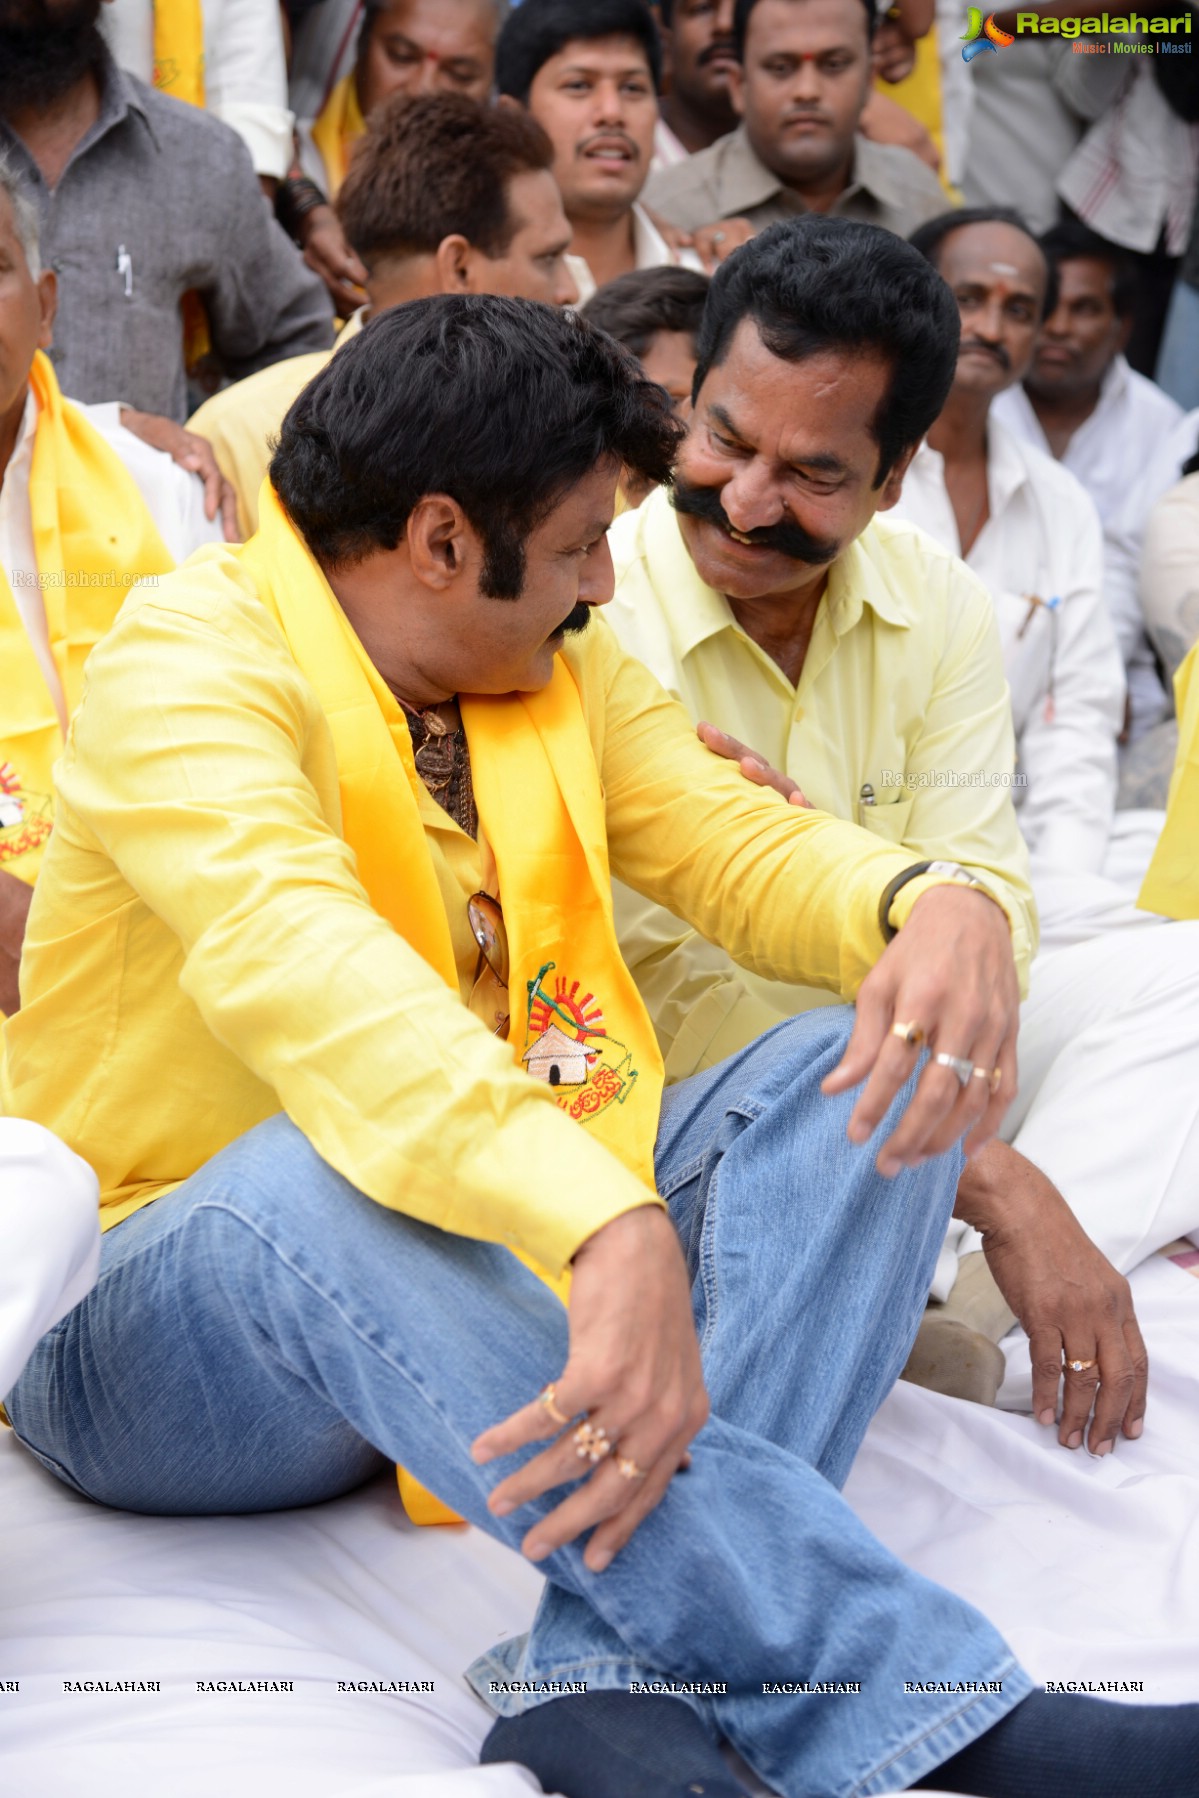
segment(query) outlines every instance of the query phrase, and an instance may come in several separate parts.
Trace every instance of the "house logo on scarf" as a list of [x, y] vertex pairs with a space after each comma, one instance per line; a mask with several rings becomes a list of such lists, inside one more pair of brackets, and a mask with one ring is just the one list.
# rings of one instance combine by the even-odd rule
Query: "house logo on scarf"
[[13, 861], [42, 845], [51, 834], [52, 826], [49, 797], [24, 792], [19, 776], [10, 763], [4, 761], [0, 766], [0, 864]]
[[556, 967], [553, 961], [542, 966], [535, 978], [527, 983], [526, 1048], [521, 1059], [530, 1075], [554, 1088], [558, 1106], [576, 1121], [588, 1121], [615, 1103], [624, 1104], [638, 1077], [627, 1048], [605, 1030], [602, 1007], [592, 992], [582, 992], [580, 982], [558, 974], [551, 993], [544, 982]]

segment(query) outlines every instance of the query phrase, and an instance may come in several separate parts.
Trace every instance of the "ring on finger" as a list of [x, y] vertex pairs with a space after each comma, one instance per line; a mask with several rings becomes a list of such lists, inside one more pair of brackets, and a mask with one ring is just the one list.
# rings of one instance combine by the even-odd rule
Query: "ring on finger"
[[1096, 1366], [1097, 1362], [1095, 1358], [1087, 1359], [1073, 1359], [1063, 1356], [1063, 1369], [1077, 1373], [1087, 1371]]
[[538, 1396], [537, 1402], [546, 1412], [554, 1422], [561, 1426], [567, 1425], [570, 1421], [569, 1417], [561, 1413], [556, 1404], [556, 1388], [554, 1383], [549, 1383], [542, 1390]]
[[616, 1455], [615, 1464], [620, 1475], [625, 1479], [630, 1481], [646, 1479], [647, 1474], [631, 1457]]
[[927, 1040], [925, 1031], [921, 1025], [913, 1021], [905, 1022], [895, 1021], [891, 1027], [890, 1034], [898, 1038], [910, 1047], [920, 1047]]
[[1002, 1070], [999, 1066], [990, 1069], [975, 1064], [972, 1068], [972, 1077], [987, 1081], [990, 1094], [994, 1095], [998, 1088], [1002, 1078]]
[[608, 1437], [606, 1430], [603, 1426], [593, 1425], [586, 1417], [577, 1427], [573, 1434], [577, 1457], [588, 1460], [594, 1464], [605, 1458], [613, 1449], [615, 1445]]
[[966, 1088], [975, 1071], [974, 1065], [968, 1058], [955, 1056], [939, 1051], [933, 1058], [936, 1064], [947, 1068], [955, 1074], [961, 1088]]

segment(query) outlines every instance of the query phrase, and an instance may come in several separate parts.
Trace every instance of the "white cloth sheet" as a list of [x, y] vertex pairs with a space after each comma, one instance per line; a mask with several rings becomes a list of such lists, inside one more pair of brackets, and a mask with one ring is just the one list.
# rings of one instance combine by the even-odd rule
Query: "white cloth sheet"
[[[5, 1567], [0, 1586], [0, 1682], [20, 1680], [20, 1692], [0, 1692], [0, 1788], [15, 1794], [53, 1792], [56, 1798], [123, 1798], [145, 1790], [182, 1798], [262, 1798], [525, 1798], [537, 1788], [522, 1770], [474, 1765], [489, 1718], [461, 1681], [461, 1668], [500, 1634], [528, 1627], [539, 1584], [536, 1572], [474, 1530], [414, 1531], [400, 1516], [391, 1482], [385, 1479], [344, 1500], [298, 1512], [244, 1518], [152, 1519], [105, 1511], [72, 1494], [5, 1435], [0, 1436], [0, 1514], [4, 1521]], [[1199, 1280], [1157, 1257], [1131, 1277], [1155, 1369], [1146, 1435], [1100, 1462], [1066, 1450], [1028, 1418], [983, 1409], [900, 1385], [873, 1422], [847, 1488], [853, 1507], [894, 1552], [986, 1610], [1037, 1679], [1143, 1681], [1130, 1703], [1191, 1701], [1199, 1655], [1199, 1425]], [[436, 1692], [405, 1697], [336, 1692], [336, 1680], [435, 1680]], [[294, 1680], [294, 1693], [201, 1695], [197, 1679]], [[161, 1693], [63, 1693], [64, 1679], [160, 1679]], [[1027, 1348], [1018, 1333], [1011, 1341], [1012, 1389], [1026, 1383]]]

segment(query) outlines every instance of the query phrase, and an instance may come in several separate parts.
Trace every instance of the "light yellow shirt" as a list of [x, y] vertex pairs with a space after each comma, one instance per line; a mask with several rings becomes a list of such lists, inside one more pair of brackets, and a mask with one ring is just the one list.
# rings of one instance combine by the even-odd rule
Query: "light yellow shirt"
[[[606, 614], [619, 639], [682, 701], [693, 720], [707, 719], [745, 742], [798, 782], [811, 804], [865, 827], [877, 839], [903, 848], [904, 862], [949, 858], [978, 873], [1008, 911], [1022, 986], [1036, 945], [1037, 927], [1025, 851], [1010, 796], [1015, 741], [993, 606], [983, 585], [965, 566], [912, 526], [879, 515], [833, 566], [797, 688], [738, 624], [726, 599], [702, 582], [683, 542], [668, 494], [660, 490], [614, 524], [610, 538], [616, 573], [616, 599]], [[617, 891], [617, 918], [623, 952], [655, 1022], [671, 1080], [715, 1064], [787, 1015], [830, 1000], [827, 995], [748, 975], [669, 913], [626, 891]]]
[[304, 387], [320, 372], [334, 353], [362, 329], [363, 308], [343, 324], [333, 349], [285, 358], [223, 389], [204, 402], [189, 419], [186, 427], [210, 442], [219, 467], [236, 492], [239, 528], [245, 540], [258, 528], [258, 497], [285, 414]]
[[[22, 1009], [6, 1028], [1, 1110], [47, 1124], [97, 1170], [108, 1225], [169, 1189], [262, 1119], [284, 1109], [325, 1160], [372, 1199], [451, 1232], [506, 1243], [556, 1273], [595, 1229], [645, 1200], [645, 1185], [556, 1106], [550, 1087], [530, 1078], [369, 902], [342, 834], [337, 772], [329, 725], [234, 551], [212, 545], [152, 589], [138, 589], [89, 661], [86, 690], [57, 771], [59, 815], [30, 914], [22, 965]], [[882, 951], [878, 900], [908, 858], [853, 827], [758, 792], [701, 748], [684, 713], [599, 622], [565, 653], [577, 677], [603, 791], [612, 865], [622, 878], [728, 944], [748, 966], [853, 992]], [[465, 902], [486, 876], [485, 855], [429, 800], [425, 816], [465, 997], [476, 967]], [[900, 926], [928, 880], [905, 887], [891, 914]]]

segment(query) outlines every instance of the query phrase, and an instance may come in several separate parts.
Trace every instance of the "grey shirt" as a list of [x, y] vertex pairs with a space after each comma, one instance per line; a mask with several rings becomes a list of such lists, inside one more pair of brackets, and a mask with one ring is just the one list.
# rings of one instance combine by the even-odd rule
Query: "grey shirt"
[[190, 289], [202, 294], [214, 350], [228, 374], [237, 379], [279, 359], [331, 346], [332, 311], [323, 286], [273, 218], [242, 141], [232, 129], [201, 111], [152, 90], [107, 61], [103, 68], [100, 116], [73, 153], [53, 192], [23, 143], [0, 119], [0, 150], [7, 151], [40, 214], [42, 260], [58, 274], [59, 303], [51, 354], [63, 392], [86, 404], [115, 400], [183, 421], [188, 413], [179, 300]]
[[[653, 174], [641, 198], [671, 224], [690, 230], [722, 218], [745, 217], [758, 229], [808, 210], [800, 194], [788, 187], [757, 157], [744, 125], [683, 162]], [[828, 210], [830, 214], [884, 227], [905, 237], [925, 221], [949, 209], [950, 203], [935, 174], [910, 151], [899, 146], [877, 144], [859, 134], [855, 139], [851, 181]]]

